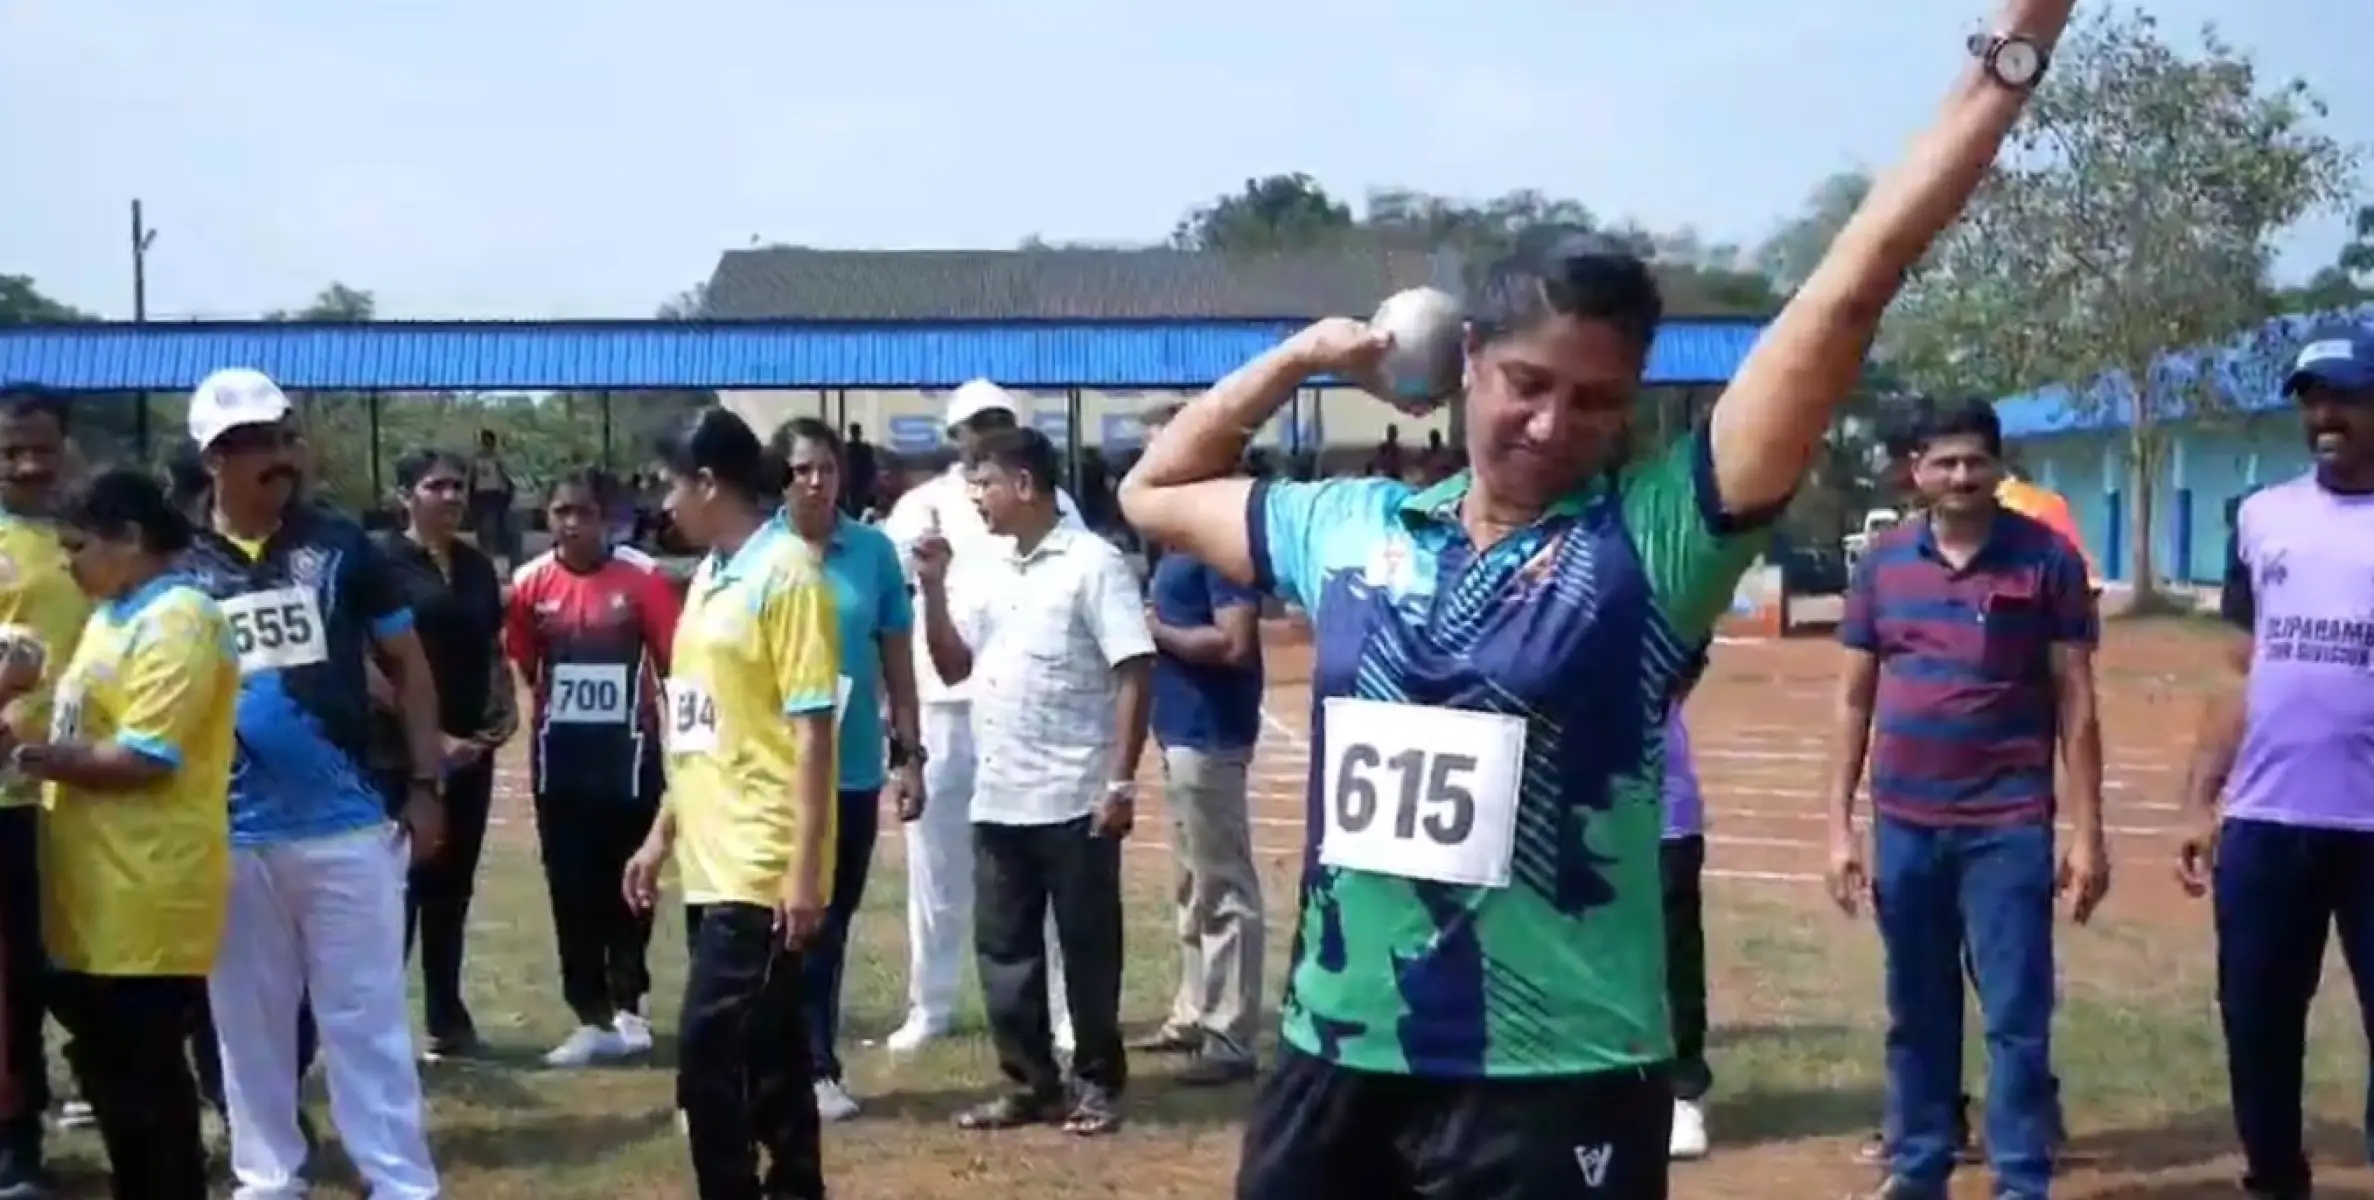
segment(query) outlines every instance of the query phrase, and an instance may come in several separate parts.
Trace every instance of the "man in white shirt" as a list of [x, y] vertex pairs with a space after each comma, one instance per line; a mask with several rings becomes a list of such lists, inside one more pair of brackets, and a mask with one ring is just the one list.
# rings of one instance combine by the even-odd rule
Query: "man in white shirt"
[[[1015, 540], [1002, 560], [974, 564], [974, 586], [957, 598], [948, 585], [952, 548], [944, 538], [925, 536], [915, 550], [926, 648], [941, 678], [972, 684], [978, 772], [970, 813], [975, 877], [981, 892], [973, 936], [984, 1004], [1002, 1072], [1014, 1088], [958, 1118], [964, 1128], [990, 1130], [1060, 1120], [1067, 1131], [1089, 1137], [1117, 1130], [1127, 1065], [1118, 1023], [1123, 959], [1120, 845], [1134, 823], [1135, 776], [1148, 731], [1154, 651], [1136, 575], [1117, 548], [1081, 527], [1063, 524], [1056, 501], [1054, 449], [1045, 436], [1027, 428], [983, 434], [965, 452], [965, 468], [974, 498], [990, 530]], [[1053, 969], [1045, 926], [1050, 916], [1061, 948], [1076, 1042], [1066, 1096], [1047, 995]]]
[[[926, 803], [922, 817], [905, 825], [910, 963], [909, 1014], [887, 1043], [893, 1051], [910, 1051], [950, 1029], [972, 926], [974, 883], [969, 818], [976, 769], [970, 691], [963, 683], [948, 684], [934, 668], [922, 637], [915, 638], [916, 675], [920, 695]], [[916, 544], [935, 531], [951, 550], [948, 591], [962, 604], [980, 566], [994, 576], [997, 565], [1013, 553], [1013, 539], [992, 532], [973, 503], [961, 463], [903, 493], [881, 526], [897, 547], [913, 583]], [[962, 459], [984, 435], [1017, 428], [1019, 407], [1009, 392], [986, 380], [974, 380], [957, 389], [949, 401], [944, 424]], [[1072, 1042], [1059, 955], [1049, 973], [1050, 1007], [1057, 1016], [1056, 1040], [1060, 1047]], [[1073, 499], [1049, 482], [1061, 525], [1083, 529]]]

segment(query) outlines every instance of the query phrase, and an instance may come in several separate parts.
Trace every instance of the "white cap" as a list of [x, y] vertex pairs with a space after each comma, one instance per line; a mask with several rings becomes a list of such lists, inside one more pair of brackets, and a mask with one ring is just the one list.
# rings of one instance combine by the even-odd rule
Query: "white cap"
[[289, 415], [292, 406], [278, 385], [263, 373], [249, 368], [226, 368], [208, 375], [192, 393], [188, 407], [189, 435], [202, 452], [228, 430], [243, 426], [276, 423]]
[[1000, 411], [1010, 414], [1018, 414], [1018, 407], [1010, 393], [987, 379], [975, 379], [960, 386], [950, 397], [943, 423], [943, 428], [954, 428], [985, 412]]

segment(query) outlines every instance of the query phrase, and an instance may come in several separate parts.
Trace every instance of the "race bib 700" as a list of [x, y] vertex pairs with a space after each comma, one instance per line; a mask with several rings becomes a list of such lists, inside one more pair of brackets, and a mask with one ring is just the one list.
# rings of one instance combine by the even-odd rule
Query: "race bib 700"
[[243, 675], [320, 664], [327, 659], [327, 641], [318, 594], [308, 586], [284, 586], [231, 597], [218, 601], [232, 631], [234, 645]]
[[546, 711], [546, 724], [624, 724], [630, 719], [633, 707], [627, 668], [622, 664], [559, 663], [553, 667]]
[[1321, 712], [1325, 751], [1322, 862], [1330, 866], [1457, 885], [1504, 888], [1509, 882], [1526, 742], [1526, 723], [1517, 716], [1340, 697], [1324, 700]]

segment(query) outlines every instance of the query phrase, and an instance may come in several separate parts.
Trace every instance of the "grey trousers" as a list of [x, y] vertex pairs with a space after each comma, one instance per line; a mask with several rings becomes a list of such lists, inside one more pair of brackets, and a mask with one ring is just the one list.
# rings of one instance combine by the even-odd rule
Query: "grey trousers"
[[1166, 806], [1170, 814], [1174, 846], [1176, 922], [1180, 953], [1180, 981], [1167, 1026], [1177, 1033], [1200, 1036], [1206, 1058], [1251, 1062], [1256, 1052], [1263, 995], [1264, 911], [1248, 821], [1248, 780], [1252, 749], [1209, 751], [1170, 747], [1163, 749]]

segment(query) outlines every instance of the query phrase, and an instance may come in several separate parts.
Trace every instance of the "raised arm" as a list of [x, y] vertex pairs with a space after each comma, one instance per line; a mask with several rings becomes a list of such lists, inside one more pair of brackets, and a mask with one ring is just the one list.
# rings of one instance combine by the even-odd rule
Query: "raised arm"
[[1251, 584], [1259, 577], [1246, 513], [1254, 481], [1237, 473], [1250, 438], [1304, 386], [1323, 374], [1356, 379], [1372, 371], [1391, 340], [1355, 321], [1333, 317], [1313, 325], [1234, 372], [1182, 409], [1158, 432], [1120, 486], [1118, 497], [1123, 514], [1133, 527], [1168, 549], [1183, 551], [1238, 583]]
[[[1962, 70], [1942, 110], [1896, 166], [1880, 177], [1810, 276], [1766, 331], [1712, 411], [1712, 461], [1720, 499], [1730, 513], [1756, 512], [1782, 502], [1797, 488], [1835, 411], [1855, 385], [1884, 312], [1933, 241], [1959, 216], [1986, 173], [2027, 100], [2027, 92], [2003, 86], [1974, 61]], [[2067, 25], [2076, 0], [2009, 0], [1989, 33], [2021, 37], [2049, 50]]]

